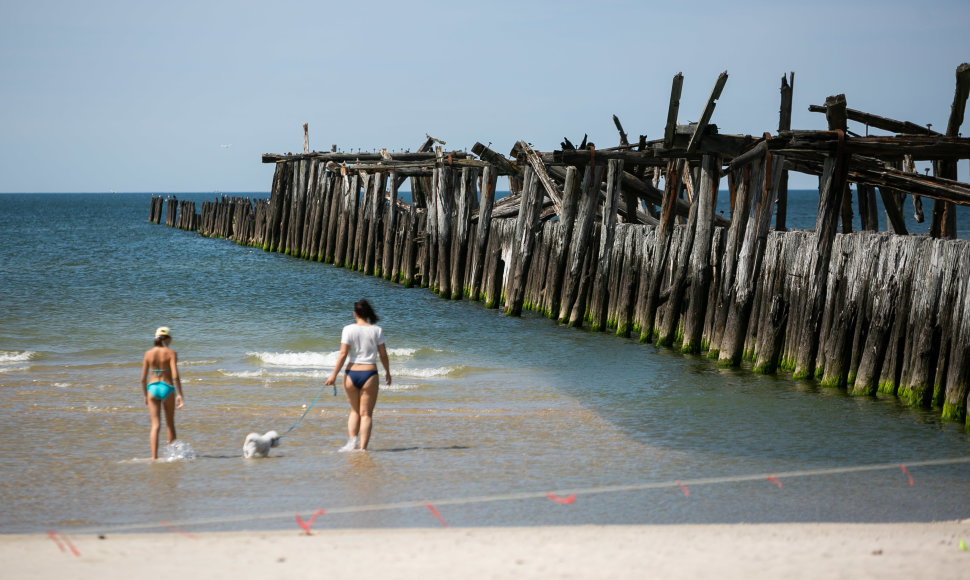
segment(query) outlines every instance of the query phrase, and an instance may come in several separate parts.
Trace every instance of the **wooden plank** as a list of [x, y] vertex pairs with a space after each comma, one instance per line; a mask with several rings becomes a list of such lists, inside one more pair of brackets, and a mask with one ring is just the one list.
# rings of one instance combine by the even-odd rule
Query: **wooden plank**
[[700, 120], [694, 130], [687, 147], [687, 154], [693, 154], [697, 151], [703, 138], [713, 114], [716, 104], [727, 81], [728, 75], [726, 71], [720, 74], [711, 93], [703, 111]]
[[[939, 135], [939, 133], [933, 131], [926, 126], [906, 121], [900, 121], [867, 113], [852, 109], [846, 109], [846, 116], [848, 120], [861, 123], [871, 127], [899, 134]], [[811, 112], [826, 113], [827, 106], [810, 105], [808, 109]]]
[[676, 129], [678, 115], [683, 82], [683, 76], [680, 71], [673, 77], [671, 91], [668, 107], [668, 113], [664, 131], [663, 146], [668, 149], [672, 148]]
[[619, 134], [619, 146], [629, 146], [629, 143], [627, 135], [624, 131], [618, 116], [614, 114], [612, 117], [615, 125]]
[[521, 170], [516, 164], [477, 141], [472, 148], [472, 152], [484, 161], [495, 166], [500, 175], [508, 175], [517, 176], [521, 175]]
[[532, 168], [545, 190], [546, 194], [552, 201], [557, 216], [561, 216], [562, 212], [562, 204], [563, 192], [547, 172], [546, 168], [538, 154], [524, 141], [519, 141], [518, 146], [524, 155], [526, 160]]

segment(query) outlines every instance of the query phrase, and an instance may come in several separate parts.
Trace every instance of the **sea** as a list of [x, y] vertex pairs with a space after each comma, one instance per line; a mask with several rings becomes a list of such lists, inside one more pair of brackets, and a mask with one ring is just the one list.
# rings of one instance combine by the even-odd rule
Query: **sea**
[[[939, 421], [937, 412], [909, 408], [892, 397], [857, 397], [789, 377], [755, 375], [749, 368], [723, 369], [710, 360], [612, 335], [569, 328], [529, 312], [514, 318], [474, 301], [441, 299], [427, 289], [406, 287], [349, 270], [251, 248], [148, 222], [150, 193], [94, 194], [0, 194], [0, 533], [71, 533], [182, 532], [372, 528], [795, 522], [895, 522], [970, 518], [970, 438], [959, 425]], [[374, 304], [386, 336], [393, 381], [380, 389], [370, 451], [344, 452], [348, 405], [343, 395], [322, 384], [336, 362], [341, 328], [352, 321], [352, 304], [362, 297]], [[159, 326], [170, 326], [183, 380], [186, 405], [176, 413], [178, 440], [167, 446], [163, 427], [160, 461], [149, 460], [149, 418], [139, 383], [142, 354]], [[818, 192], [791, 192], [788, 226], [813, 228]], [[243, 459], [242, 448], [247, 433], [283, 432], [281, 443], [264, 459]], [[176, 194], [179, 199], [216, 200], [219, 193]], [[965, 239], [970, 221], [964, 212], [958, 220]]]

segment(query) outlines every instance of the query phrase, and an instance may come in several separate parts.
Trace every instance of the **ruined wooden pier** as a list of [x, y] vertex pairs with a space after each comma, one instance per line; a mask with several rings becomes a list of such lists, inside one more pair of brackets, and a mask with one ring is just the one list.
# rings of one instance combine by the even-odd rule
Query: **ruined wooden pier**
[[[414, 153], [343, 153], [335, 151], [262, 156], [276, 167], [269, 199], [224, 198], [204, 203], [198, 215], [192, 202], [153, 197], [149, 220], [296, 257], [333, 264], [409, 286], [427, 287], [443, 298], [476, 300], [514, 316], [531, 309], [566, 325], [611, 332], [713, 358], [723, 365], [750, 364], [757, 373], [785, 372], [857, 395], [894, 395], [913, 406], [937, 409], [944, 420], [962, 422], [970, 432], [967, 408], [970, 385], [970, 241], [956, 239], [955, 205], [970, 205], [970, 184], [957, 180], [957, 160], [970, 158], [970, 140], [959, 136], [970, 86], [970, 65], [960, 65], [946, 134], [912, 123], [852, 110], [840, 94], [811, 109], [825, 114], [825, 130], [791, 130], [790, 115], [794, 75], [782, 78], [779, 131], [758, 136], [720, 134], [710, 121], [728, 75], [719, 77], [697, 124], [677, 124], [682, 76], [674, 76], [663, 139], [630, 141], [616, 116], [620, 145], [602, 149], [565, 140], [560, 151], [540, 152], [520, 140], [507, 157], [476, 142], [470, 153], [443, 150], [444, 143], [430, 137]], [[819, 177], [819, 207], [814, 231], [788, 231], [786, 225], [787, 175], [791, 170]], [[901, 207], [906, 196], [933, 199], [930, 235], [908, 235]], [[716, 199], [723, 186], [730, 196], [730, 218], [715, 214]], [[511, 195], [496, 200], [497, 177], [508, 176]], [[879, 233], [876, 194], [881, 198], [889, 231]], [[916, 173], [915, 162], [932, 162], [934, 175]], [[409, 179], [411, 203], [402, 202], [397, 191]], [[849, 131], [848, 122], [866, 124], [865, 136]], [[860, 213], [862, 231], [852, 232], [853, 211]], [[890, 134], [869, 137], [870, 127]]]

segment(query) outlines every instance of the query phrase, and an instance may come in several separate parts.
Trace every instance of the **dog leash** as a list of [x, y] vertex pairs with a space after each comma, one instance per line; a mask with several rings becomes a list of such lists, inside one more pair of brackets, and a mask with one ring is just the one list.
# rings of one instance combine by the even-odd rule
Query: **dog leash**
[[[297, 427], [303, 420], [310, 410], [321, 396], [325, 389], [325, 386], [317, 395], [306, 409], [301, 417], [285, 432], [278, 437], [281, 439]], [[336, 395], [336, 385], [334, 385], [333, 390], [334, 397]]]

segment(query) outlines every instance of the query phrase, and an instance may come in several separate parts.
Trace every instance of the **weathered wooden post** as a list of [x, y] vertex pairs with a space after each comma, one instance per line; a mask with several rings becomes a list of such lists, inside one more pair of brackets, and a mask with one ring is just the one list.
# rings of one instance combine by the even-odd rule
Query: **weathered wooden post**
[[452, 172], [451, 167], [442, 164], [436, 170], [436, 178], [433, 192], [436, 227], [437, 267], [435, 277], [435, 281], [432, 285], [433, 290], [442, 297], [451, 299], [451, 271], [450, 267], [452, 258], [451, 251], [453, 203], [454, 194]]
[[[970, 64], [962, 63], [956, 70], [956, 86], [946, 132], [946, 137], [958, 137], [964, 118], [967, 101], [970, 94]], [[953, 203], [940, 200], [935, 200], [933, 211], [933, 219], [929, 233], [933, 237], [944, 237], [952, 239], [956, 237], [956, 209]], [[934, 167], [936, 175], [948, 179], [957, 180], [957, 165], [956, 161], [949, 160], [937, 162]]]
[[481, 289], [484, 263], [486, 258], [486, 249], [491, 228], [491, 220], [498, 174], [494, 165], [489, 164], [484, 167], [482, 175], [482, 186], [481, 199], [471, 264], [472, 273], [469, 288], [467, 293], [474, 300], [482, 300], [482, 295]]
[[646, 342], [652, 340], [655, 332], [656, 318], [661, 300], [661, 287], [663, 283], [664, 266], [667, 262], [670, 250], [674, 225], [676, 201], [681, 189], [681, 178], [685, 164], [683, 159], [669, 161], [666, 169], [664, 195], [662, 200], [660, 221], [657, 231], [652, 263], [649, 265], [650, 273], [644, 310], [640, 342]]
[[607, 176], [607, 192], [602, 212], [600, 245], [598, 258], [599, 262], [594, 276], [590, 306], [590, 323], [592, 331], [600, 331], [605, 329], [605, 324], [608, 288], [607, 284], [610, 272], [610, 259], [615, 238], [617, 209], [622, 189], [620, 183], [623, 172], [623, 160], [610, 159], [608, 163]]
[[366, 253], [367, 224], [366, 219], [369, 214], [372, 197], [371, 193], [376, 180], [376, 175], [365, 171], [359, 171], [362, 183], [361, 192], [357, 204], [355, 235], [349, 239], [352, 245], [349, 249], [347, 268], [359, 271], [363, 270], [364, 257]]
[[720, 286], [717, 290], [713, 306], [715, 310], [713, 327], [708, 354], [708, 358], [718, 359], [730, 308], [733, 303], [734, 287], [736, 280], [736, 269], [739, 253], [741, 249], [750, 214], [752, 173], [760, 172], [760, 160], [752, 170], [752, 165], [746, 165], [734, 171], [731, 175], [738, 175], [736, 188], [731, 188], [734, 193], [731, 209], [731, 222], [726, 235], [725, 248], [721, 266]]
[[465, 263], [468, 246], [468, 240], [472, 207], [477, 196], [476, 188], [477, 172], [473, 168], [465, 167], [460, 171], [460, 187], [454, 219], [455, 223], [453, 231], [454, 238], [452, 243], [451, 278], [451, 299], [461, 299], [464, 293]]
[[363, 258], [363, 272], [368, 275], [375, 275], [375, 265], [376, 267], [376, 275], [380, 276], [381, 266], [377, 258], [381, 249], [382, 239], [380, 234], [384, 212], [385, 190], [388, 174], [382, 171], [375, 174], [373, 185], [368, 206], [368, 221], [366, 251], [362, 252]]
[[395, 235], [398, 227], [397, 216], [399, 211], [397, 207], [398, 193], [397, 171], [391, 170], [388, 180], [390, 187], [390, 192], [386, 212], [386, 217], [384, 221], [384, 231], [383, 254], [381, 262], [381, 267], [377, 274], [388, 280], [392, 279], [394, 253], [395, 245]]
[[682, 178], [686, 191], [694, 201], [689, 212], [687, 224], [680, 231], [680, 241], [675, 256], [671, 257], [671, 282], [668, 288], [664, 293], [668, 295], [666, 306], [666, 314], [663, 318], [658, 334], [656, 344], [660, 346], [672, 346], [675, 341], [683, 303], [685, 298], [684, 294], [689, 266], [688, 262], [693, 246], [698, 217], [697, 191], [694, 186], [694, 181], [690, 166], [685, 164]]
[[602, 174], [602, 166], [592, 165], [586, 167], [580, 191], [579, 206], [577, 212], [577, 217], [569, 247], [568, 258], [566, 263], [562, 294], [558, 320], [563, 324], [568, 324], [574, 304], [578, 299], [578, 293], [583, 271], [583, 267], [590, 241], [592, 227], [599, 199], [599, 185]]
[[579, 197], [579, 181], [576, 176], [577, 170], [573, 165], [566, 168], [563, 192], [563, 200], [562, 213], [560, 214], [557, 247], [554, 258], [549, 261], [547, 277], [547, 289], [543, 311], [544, 315], [550, 318], [556, 318], [559, 312], [564, 275], [567, 264], [569, 248], [575, 223]]
[[711, 255], [714, 211], [719, 181], [720, 164], [716, 156], [706, 155], [702, 157], [701, 176], [697, 200], [698, 207], [695, 233], [690, 262], [691, 276], [687, 313], [685, 318], [682, 351], [688, 353], [699, 353], [702, 349], [701, 339], [709, 295], [711, 276]]
[[518, 317], [521, 313], [527, 276], [531, 265], [536, 231], [542, 207], [542, 195], [539, 190], [539, 181], [534, 171], [530, 166], [525, 169], [522, 199], [512, 244], [511, 265], [506, 292], [506, 314]]
[[780, 176], [784, 163], [784, 157], [766, 152], [763, 165], [755, 162], [751, 170], [753, 199], [752, 214], [749, 219], [738, 257], [734, 286], [734, 297], [730, 305], [718, 357], [719, 365], [736, 365], [740, 363], [743, 355], [743, 348], [756, 289], [756, 282], [764, 247], [764, 241], [768, 233]]
[[[784, 74], [781, 81], [781, 102], [780, 106], [778, 132], [791, 131], [791, 119], [793, 103], [794, 77], [793, 70], [787, 79]], [[779, 185], [776, 212], [775, 229], [779, 231], [786, 231], [788, 188], [789, 175], [787, 169], [783, 169]]]
[[951, 328], [953, 344], [947, 373], [942, 410], [943, 421], [965, 421], [965, 431], [970, 434], [970, 417], [967, 412], [970, 389], [970, 248], [964, 245], [962, 258], [958, 261], [959, 271], [957, 278], [960, 282], [960, 290], [957, 295], [959, 300], [954, 306], [954, 322]]
[[[794, 378], [805, 378], [813, 376], [818, 344], [820, 325], [826, 291], [828, 266], [844, 192], [847, 185], [848, 160], [844, 145], [844, 133], [840, 131], [836, 153], [826, 157], [820, 182], [820, 199], [815, 231], [815, 246], [811, 261], [807, 302], [795, 364]], [[844, 96], [827, 98], [827, 106], [830, 100], [844, 104]]]
[[335, 168], [337, 170], [331, 173], [331, 193], [330, 208], [328, 216], [328, 221], [324, 261], [333, 264], [336, 260], [336, 253], [338, 234], [343, 214], [343, 200], [345, 193], [344, 188], [345, 176], [343, 170]]

